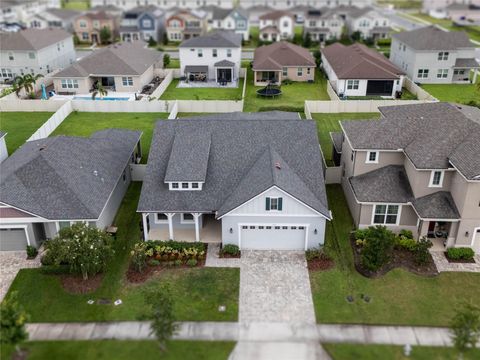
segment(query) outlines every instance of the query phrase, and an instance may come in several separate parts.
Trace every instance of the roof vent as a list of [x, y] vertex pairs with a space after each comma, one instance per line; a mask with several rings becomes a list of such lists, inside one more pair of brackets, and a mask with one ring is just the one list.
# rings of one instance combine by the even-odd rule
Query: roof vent
[[275, 164], [275, 168], [279, 169], [280, 171], [281, 167], [281, 166], [279, 162], [276, 162]]
[[98, 176], [98, 171], [96, 170], [93, 171], [94, 176]]

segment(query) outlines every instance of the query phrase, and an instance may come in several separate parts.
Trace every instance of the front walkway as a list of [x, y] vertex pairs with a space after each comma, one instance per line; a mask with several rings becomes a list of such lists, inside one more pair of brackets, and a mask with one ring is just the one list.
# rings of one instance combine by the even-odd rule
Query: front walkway
[[0, 251], [0, 301], [2, 301], [5, 295], [6, 295], [11, 284], [15, 278], [19, 270], [23, 268], [34, 268], [40, 266], [40, 260], [41, 256], [39, 253], [36, 258], [32, 260], [27, 260], [26, 251]]
[[444, 254], [444, 250], [438, 251], [431, 250], [430, 252], [437, 268], [438, 272], [475, 272], [480, 273], [480, 254], [475, 254], [474, 259], [476, 263], [450, 263], [447, 259]]

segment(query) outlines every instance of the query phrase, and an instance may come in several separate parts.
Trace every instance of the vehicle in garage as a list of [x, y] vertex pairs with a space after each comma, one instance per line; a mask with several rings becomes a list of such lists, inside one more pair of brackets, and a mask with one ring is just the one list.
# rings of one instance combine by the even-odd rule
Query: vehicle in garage
[[271, 250], [303, 250], [316, 247], [324, 243], [326, 221], [330, 219], [323, 175], [323, 160], [319, 148], [315, 121], [309, 120], [299, 121], [298, 114], [281, 112], [231, 113], [168, 121], [159, 121], [156, 126], [138, 208], [138, 212], [142, 213], [144, 238], [150, 240], [163, 240], [168, 239], [210, 242], [219, 242], [238, 245], [242, 249]]
[[59, 230], [76, 222], [86, 222], [91, 226], [102, 228], [110, 226], [131, 180], [131, 163], [137, 161], [141, 154], [140, 142], [141, 132], [111, 129], [93, 133], [90, 138], [59, 136], [27, 142], [0, 165], [0, 251], [16, 251], [25, 250], [27, 245], [38, 247], [47, 239], [55, 237]]

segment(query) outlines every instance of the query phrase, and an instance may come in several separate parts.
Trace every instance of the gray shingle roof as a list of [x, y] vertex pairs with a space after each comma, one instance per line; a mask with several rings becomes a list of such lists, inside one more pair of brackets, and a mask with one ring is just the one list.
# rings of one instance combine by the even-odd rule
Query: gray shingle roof
[[470, 42], [468, 35], [465, 32], [451, 31], [446, 32], [434, 26], [430, 26], [408, 31], [407, 31], [394, 34], [392, 37], [395, 38], [404, 43], [408, 46], [416, 50], [454, 50], [460, 48], [473, 48], [474, 44]]
[[477, 62], [475, 58], [457, 58], [455, 63], [454, 67], [458, 67], [463, 68], [461, 67], [468, 68], [476, 68], [480, 67], [479, 63]]
[[81, 12], [76, 10], [64, 9], [53, 8], [49, 8], [45, 11], [61, 19], [66, 20], [71, 19], [81, 14]]
[[125, 130], [111, 129], [94, 133], [90, 138], [59, 136], [35, 141], [27, 142], [1, 164], [0, 185], [0, 202], [7, 204], [50, 220], [98, 219], [110, 195], [121, 176], [130, 159], [132, 153], [141, 136], [141, 132]]
[[232, 48], [241, 47], [242, 41], [242, 35], [236, 33], [232, 31], [216, 31], [203, 36], [194, 37], [189, 39], [182, 42], [179, 47], [201, 47], [228, 48]]
[[72, 65], [53, 76], [57, 78], [72, 77], [84, 77], [94, 75], [141, 75], [152, 65], [159, 62], [163, 58], [163, 53], [145, 47], [145, 43], [141, 41], [136, 42], [124, 42], [106, 47], [95, 51]]
[[69, 33], [62, 29], [56, 28], [49, 28], [47, 29], [27, 29], [17, 32], [10, 32], [8, 33], [0, 32], [0, 50], [17, 50], [21, 51], [38, 50], [54, 44], [62, 40], [72, 38], [72, 34]]
[[227, 60], [222, 60], [220, 61], [215, 63], [214, 66], [217, 67], [232, 67], [236, 64], [235, 63]]
[[432, 194], [421, 197], [414, 200], [413, 205], [416, 211], [421, 218], [426, 219], [460, 219], [460, 216], [454, 201], [450, 193], [446, 191], [440, 191]]
[[349, 178], [350, 183], [357, 199], [361, 202], [374, 202], [397, 203], [406, 203], [413, 200], [413, 195], [404, 166], [398, 165], [389, 165], [361, 175]]
[[480, 114], [480, 110], [464, 105], [458, 106], [447, 103], [429, 103], [423, 104], [379, 107], [384, 117], [379, 120], [357, 121], [342, 121], [341, 125], [354, 149], [403, 150], [416, 167], [420, 169], [445, 169], [449, 167], [451, 162], [468, 180], [480, 176]]
[[[323, 177], [323, 166], [318, 144], [318, 140], [315, 122], [308, 120], [300, 121], [296, 113], [289, 114], [275, 112], [273, 113], [234, 113], [158, 122], [153, 139], [138, 209], [139, 212], [186, 211], [213, 212], [217, 211], [219, 216], [264, 191], [265, 187], [275, 185], [296, 197], [328, 218], [329, 214]], [[200, 130], [211, 135], [211, 142], [205, 183], [201, 191], [169, 191], [164, 180], [172, 150], [174, 139], [178, 136], [195, 138]], [[280, 162], [281, 170], [271, 168], [276, 162]]]

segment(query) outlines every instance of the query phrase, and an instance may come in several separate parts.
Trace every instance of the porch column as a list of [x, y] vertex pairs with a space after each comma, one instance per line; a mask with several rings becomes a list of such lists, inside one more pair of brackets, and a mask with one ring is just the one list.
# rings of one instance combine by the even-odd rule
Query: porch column
[[478, 69], [474, 69], [473, 84], [476, 84], [477, 77], [478, 71]]
[[147, 220], [148, 214], [146, 213], [142, 213], [143, 229], [144, 241], [150, 240], [148, 238], [148, 233]]
[[195, 226], [195, 230], [196, 242], [199, 242], [200, 240], [200, 235], [199, 222], [199, 218], [201, 215], [201, 213], [192, 213], [193, 218], [194, 216]]
[[172, 213], [168, 213], [164, 214], [166, 215], [168, 219], [169, 235], [169, 240], [174, 240], [173, 225], [173, 216], [176, 214]]
[[215, 77], [215, 82], [218, 83], [218, 68], [216, 67], [214, 67]]

